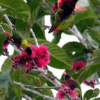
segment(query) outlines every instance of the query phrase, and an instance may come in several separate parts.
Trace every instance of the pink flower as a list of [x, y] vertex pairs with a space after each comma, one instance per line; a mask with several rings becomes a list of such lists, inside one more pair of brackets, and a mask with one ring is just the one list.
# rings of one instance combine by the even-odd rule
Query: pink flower
[[[32, 54], [30, 55], [27, 54], [27, 52], [20, 52], [20, 54], [12, 58], [11, 58], [14, 62], [15, 63], [19, 63], [25, 68], [26, 72], [24, 73], [28, 73], [30, 70], [35, 68], [35, 64], [39, 67], [41, 68], [45, 68], [46, 67], [49, 62], [50, 64], [50, 52], [48, 51], [48, 47], [47, 47], [44, 45], [40, 45], [39, 47], [31, 45], [30, 44], [31, 51], [32, 49]], [[15, 65], [14, 63], [12, 67], [15, 69], [16, 66]], [[21, 49], [24, 51], [25, 51], [22, 47]], [[33, 61], [32, 61], [33, 59], [35, 63], [34, 65]]]
[[52, 9], [55, 13], [58, 9], [59, 8], [55, 5], [54, 6], [53, 4]]
[[6, 30], [7, 31], [2, 32], [8, 34], [10, 33], [10, 32]]
[[85, 65], [86, 64], [82, 61], [78, 61], [79, 70], [80, 69], [82, 69]]
[[65, 88], [65, 84], [63, 84], [65, 83], [61, 84], [62, 87]]
[[76, 98], [77, 96], [77, 94], [76, 90], [71, 90], [70, 94], [72, 98]]
[[72, 70], [74, 70], [78, 69], [78, 64], [75, 62], [74, 61]]
[[96, 82], [95, 77], [92, 81], [87, 81], [86, 79], [83, 83], [94, 88], [94, 83]]
[[70, 93], [71, 92], [71, 88], [68, 86], [64, 88], [64, 89], [66, 93]]
[[54, 31], [54, 32], [56, 35], [59, 31], [57, 26]]
[[[6, 40], [5, 40], [3, 45], [3, 49], [7, 49], [7, 48], [9, 44], [9, 42], [10, 36], [7, 36]], [[11, 32], [7, 31], [2, 32], [8, 34]]]
[[63, 99], [65, 95], [65, 94], [61, 89], [57, 91], [59, 92], [56, 94], [56, 95], [58, 99]]
[[74, 61], [72, 70], [79, 70], [83, 68], [84, 66], [85, 68], [85, 63], [82, 61], [78, 61], [77, 63], [75, 62]]

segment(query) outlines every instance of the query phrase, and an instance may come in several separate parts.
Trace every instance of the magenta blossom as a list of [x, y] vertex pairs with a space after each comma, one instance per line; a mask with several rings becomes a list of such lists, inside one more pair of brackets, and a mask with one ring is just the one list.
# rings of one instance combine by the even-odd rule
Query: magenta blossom
[[58, 99], [63, 99], [65, 97], [65, 93], [60, 89], [59, 89], [57, 94], [56, 95]]
[[[3, 45], [3, 49], [7, 50], [7, 48], [9, 44], [10, 36], [7, 36], [6, 40], [5, 40]], [[7, 31], [2, 32], [8, 34], [11, 32]]]
[[[35, 65], [36, 63], [37, 67], [44, 68], [44, 70], [49, 62], [50, 64], [50, 52], [49, 52], [47, 47], [44, 45], [40, 45], [39, 47], [31, 45], [30, 46], [31, 50], [32, 48], [32, 54], [30, 55], [27, 54], [27, 52], [19, 52], [21, 53], [13, 58], [11, 58], [14, 62], [13, 66], [12, 64], [12, 69], [13, 67], [16, 71], [18, 68], [18, 66], [17, 68], [15, 63], [19, 63], [25, 68], [26, 72], [24, 73], [28, 73], [30, 70], [35, 68]], [[25, 51], [22, 47], [21, 49], [24, 51]], [[35, 63], [34, 65], [33, 61], [32, 61], [33, 59]]]
[[76, 90], [71, 90], [70, 94], [72, 98], [76, 98], [77, 96], [77, 94]]
[[72, 70], [79, 70], [83, 68], [84, 66], [85, 68], [85, 62], [81, 61], [77, 61], [79, 62], [75, 62], [74, 61]]

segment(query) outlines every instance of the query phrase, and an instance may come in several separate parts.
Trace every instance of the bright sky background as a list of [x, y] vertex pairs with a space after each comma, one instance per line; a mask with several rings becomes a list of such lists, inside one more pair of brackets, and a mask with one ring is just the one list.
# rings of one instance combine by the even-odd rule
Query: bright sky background
[[[58, 42], [58, 46], [62, 47], [65, 43], [73, 41], [75, 41], [79, 42], [77, 38], [77, 37], [70, 35], [61, 34], [63, 35], [60, 37], [62, 37], [59, 43]], [[64, 70], [60, 70], [62, 69], [58, 70], [48, 66], [50, 71], [52, 71], [54, 75], [60, 79], [62, 74], [63, 74]], [[53, 38], [52, 32], [51, 34], [48, 34], [48, 29], [46, 29], [45, 33], [46, 31], [46, 36], [47, 40], [51, 42], [51, 41]], [[82, 89], [82, 96], [85, 92], [86, 91], [89, 89], [93, 89], [83, 84], [81, 85]], [[87, 0], [79, 0], [78, 4], [82, 6], [85, 6], [83, 5], [87, 6], [88, 4]], [[45, 19], [46, 17], [45, 25], [51, 26], [50, 21], [50, 16], [46, 16]], [[1, 56], [0, 59], [0, 67], [1, 67], [7, 57], [3, 56]], [[9, 46], [8, 50], [10, 53], [10, 55], [13, 54], [13, 47], [11, 46]], [[56, 95], [56, 91], [53, 90], [53, 93], [55, 97]], [[100, 88], [99, 84], [98, 86], [95, 87], [99, 87]], [[25, 100], [24, 98], [23, 100]], [[100, 95], [99, 96], [100, 98]]]

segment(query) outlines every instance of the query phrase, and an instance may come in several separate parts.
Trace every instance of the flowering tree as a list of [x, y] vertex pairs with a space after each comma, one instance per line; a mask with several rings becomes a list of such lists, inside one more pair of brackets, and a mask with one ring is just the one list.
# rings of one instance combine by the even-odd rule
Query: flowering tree
[[[2, 69], [0, 73], [0, 100], [20, 100], [24, 97], [28, 100], [60, 100], [58, 99], [65, 100], [89, 100], [95, 97], [93, 100], [99, 100], [100, 98], [95, 98], [99, 95], [99, 89], [93, 87], [99, 83], [100, 71], [100, 51], [99, 47], [100, 43], [100, 24], [99, 20], [100, 14], [99, 10], [100, 2], [99, 0], [89, 0], [89, 6], [85, 8], [82, 7], [77, 4], [78, 0], [29, 0], [25, 1], [21, 0], [0, 0], [0, 54], [8, 57], [2, 66]], [[67, 34], [74, 35], [78, 38], [80, 42], [71, 42], [67, 43], [61, 48], [56, 45], [60, 41], [62, 33]], [[57, 69], [66, 69], [60, 80], [55, 77], [48, 69], [48, 65]], [[45, 29], [49, 27], [49, 32], [53, 32], [54, 38], [52, 42], [48, 42], [45, 37]], [[83, 83], [95, 89], [87, 90], [82, 98], [80, 84]], [[44, 25], [44, 19], [45, 15], [50, 15], [51, 19], [52, 27]], [[9, 44], [13, 46], [14, 50], [14, 54], [10, 56], [7, 49]], [[52, 93], [51, 89], [54, 89], [58, 91], [56, 97], [53, 97], [53, 93]]]

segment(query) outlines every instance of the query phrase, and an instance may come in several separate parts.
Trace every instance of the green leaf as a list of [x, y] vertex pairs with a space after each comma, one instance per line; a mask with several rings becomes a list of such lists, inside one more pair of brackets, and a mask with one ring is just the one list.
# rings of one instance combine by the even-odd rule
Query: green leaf
[[6, 98], [8, 94], [8, 85], [9, 79], [10, 71], [5, 72], [3, 75], [0, 76], [0, 100], [5, 100], [5, 96]]
[[[15, 72], [12, 68], [11, 74], [11, 78], [13, 81], [20, 82], [20, 74], [21, 76], [20, 68], [16, 71]], [[23, 92], [22, 93], [22, 89], [21, 86], [16, 84], [12, 84], [15, 92], [19, 99], [20, 100], [21, 100]]]
[[[62, 47], [66, 52], [72, 59], [73, 61], [77, 61], [81, 60], [86, 61], [87, 57], [86, 55], [89, 51], [90, 50], [86, 49], [84, 45], [80, 43], [76, 42], [70, 42], [66, 44]], [[75, 53], [75, 54], [74, 55], [74, 53]]]
[[4, 7], [2, 8], [7, 8], [7, 14], [8, 14], [15, 17], [20, 18], [22, 20], [27, 22], [28, 21], [29, 21], [31, 14], [30, 13], [30, 9], [26, 3], [24, 1], [20, 0], [9, 0], [11, 1], [5, 0], [0, 0], [0, 6]]
[[6, 10], [1, 8], [0, 9], [0, 20], [2, 20], [4, 15], [6, 12]]
[[33, 29], [33, 30], [35, 33], [37, 38], [45, 39], [45, 34], [41, 27], [36, 24], [34, 24]]
[[100, 44], [100, 31], [96, 30], [89, 30], [89, 32], [88, 30], [89, 34], [93, 40], [94, 40], [98, 43]]
[[8, 93], [9, 93], [7, 98], [5, 99], [8, 100], [14, 100], [12, 99], [16, 100], [19, 100], [16, 94], [15, 93], [14, 89], [12, 88], [14, 87], [9, 86], [8, 89]]
[[96, 6], [100, 6], [100, 1], [98, 0], [93, 1], [95, 0], [88, 0], [91, 5]]
[[6, 94], [8, 91], [8, 85], [9, 79], [10, 71], [5, 72], [3, 75], [0, 76], [0, 87], [6, 88], [5, 89]]
[[49, 15], [50, 13], [50, 11], [49, 10], [42, 7], [40, 7], [37, 18], [38, 19], [46, 15]]
[[4, 29], [5, 30], [6, 30], [10, 32], [12, 32], [12, 31], [9, 25], [5, 23], [1, 23], [1, 24]]
[[33, 27], [34, 24], [38, 15], [38, 14], [40, 7], [37, 7], [32, 13], [31, 17], [28, 23], [29, 26], [32, 27]]
[[100, 49], [97, 49], [93, 51], [93, 56], [92, 54], [91, 59], [90, 57], [87, 61], [88, 64], [99, 63], [100, 63]]
[[78, 76], [77, 79], [78, 82], [81, 83], [85, 80], [90, 76], [100, 69], [100, 64], [94, 64], [86, 66], [77, 72], [76, 76]]
[[[42, 39], [38, 39], [39, 44], [43, 44], [47, 46], [48, 47], [51, 54], [50, 64], [49, 65], [55, 68], [64, 69], [71, 69], [72, 65], [72, 62], [69, 56], [65, 53], [63, 49], [62, 49], [56, 45], [47, 41]], [[34, 40], [30, 38], [31, 39], [27, 39], [29, 43], [34, 44], [35, 46], [35, 44]]]
[[4, 42], [6, 39], [8, 35], [9, 34], [0, 34], [0, 56], [3, 52], [2, 48], [3, 46]]
[[3, 73], [9, 70], [10, 69], [11, 69], [12, 62], [8, 57], [8, 60], [7, 58], [2, 66], [1, 72]]
[[86, 44], [88, 44], [88, 47], [92, 48], [92, 47], [96, 49], [100, 48], [99, 47], [99, 45], [95, 40], [94, 41], [88, 33], [87, 34], [87, 40], [90, 42]]
[[[96, 26], [100, 25], [100, 23], [97, 18], [89, 18], [81, 20], [80, 20], [76, 22], [75, 23], [79, 31], [83, 33], [86, 29], [90, 29]], [[80, 26], [81, 26], [81, 27], [80, 28]]]
[[27, 4], [29, 5], [29, 6], [31, 10], [32, 13], [36, 8], [42, 4], [42, 0], [39, 0], [35, 1], [37, 0], [33, 0]]
[[[98, 96], [99, 92], [100, 92], [98, 88], [97, 88], [93, 90], [92, 89], [85, 92], [87, 93], [84, 94], [84, 98], [82, 99], [86, 100], [84, 99], [89, 100], [94, 97]], [[93, 100], [94, 100], [94, 99], [93, 98]]]
[[61, 35], [62, 31], [60, 31], [56, 34], [57, 33], [53, 33], [54, 39], [51, 41], [55, 44], [59, 43], [59, 42], [61, 38]]

